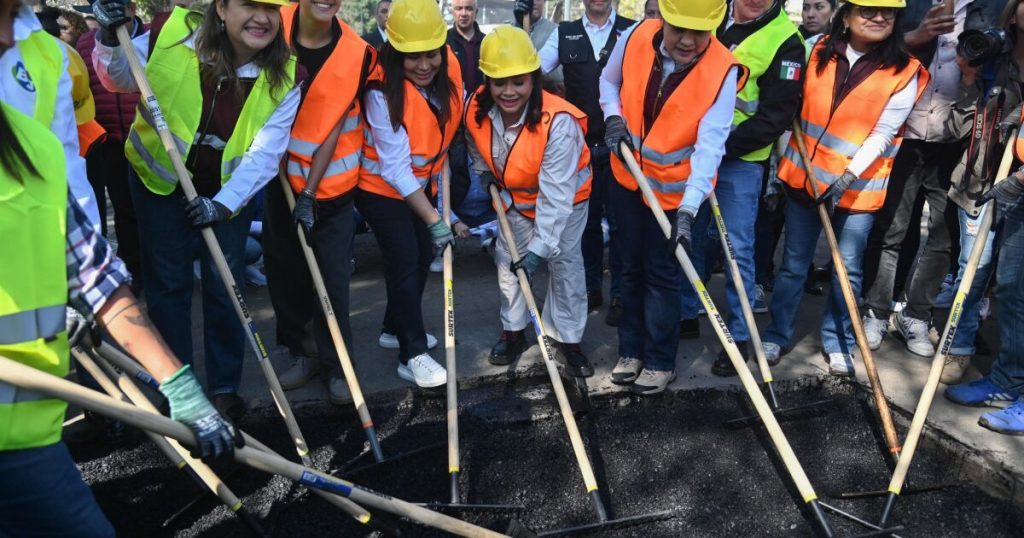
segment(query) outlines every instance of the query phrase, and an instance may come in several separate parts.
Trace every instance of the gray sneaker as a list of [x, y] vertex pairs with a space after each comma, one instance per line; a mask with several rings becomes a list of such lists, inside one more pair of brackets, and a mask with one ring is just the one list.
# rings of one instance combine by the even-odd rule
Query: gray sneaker
[[329, 398], [330, 402], [336, 405], [342, 405], [351, 403], [353, 399], [345, 379], [341, 377], [331, 377], [328, 382]]
[[882, 341], [889, 329], [889, 324], [888, 319], [879, 318], [873, 310], [867, 309], [862, 321], [866, 339], [870, 350], [878, 350]]
[[909, 317], [902, 310], [894, 315], [894, 325], [898, 333], [906, 343], [907, 349], [913, 354], [925, 357], [933, 357], [935, 350], [929, 335], [929, 324], [925, 321]]
[[303, 386], [319, 372], [320, 366], [319, 360], [301, 356], [296, 356], [294, 364], [287, 370], [279, 376], [279, 381], [283, 390], [291, 390], [299, 388]]
[[781, 345], [771, 342], [762, 342], [762, 347], [766, 360], [770, 366], [775, 366], [780, 362], [782, 353]]
[[939, 382], [947, 385], [955, 385], [960, 383], [970, 363], [972, 357], [969, 355], [948, 355], [945, 360], [944, 367]]
[[842, 377], [851, 377], [855, 374], [854, 366], [851, 355], [842, 353], [828, 353], [827, 357], [829, 365], [829, 371], [830, 375]]
[[612, 372], [612, 383], [619, 385], [631, 385], [638, 377], [643, 367], [643, 361], [633, 357], [621, 357], [618, 361]]
[[674, 371], [651, 370], [645, 367], [632, 385], [632, 393], [646, 396], [653, 395], [663, 392], [671, 382], [677, 379]]

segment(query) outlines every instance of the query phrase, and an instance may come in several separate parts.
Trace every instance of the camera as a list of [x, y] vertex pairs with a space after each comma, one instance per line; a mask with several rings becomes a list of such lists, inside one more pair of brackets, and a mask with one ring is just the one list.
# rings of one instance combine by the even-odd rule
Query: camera
[[965, 30], [959, 36], [957, 48], [957, 54], [966, 60], [970, 66], [977, 67], [988, 61], [1001, 55], [1010, 53], [1013, 49], [1013, 44], [1009, 35], [1005, 30], [997, 28], [989, 28], [982, 30]]

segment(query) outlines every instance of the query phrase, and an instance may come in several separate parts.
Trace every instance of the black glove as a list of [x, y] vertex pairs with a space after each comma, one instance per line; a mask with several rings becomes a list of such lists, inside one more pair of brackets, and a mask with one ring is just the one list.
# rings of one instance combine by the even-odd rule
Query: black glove
[[513, 8], [514, 20], [516, 26], [522, 27], [524, 17], [529, 17], [533, 10], [534, 4], [533, 0], [515, 0]]
[[620, 149], [620, 143], [623, 142], [632, 150], [636, 150], [634, 148], [625, 123], [621, 116], [615, 115], [606, 119], [605, 124], [605, 142], [609, 149], [622, 160], [622, 155]]
[[293, 212], [293, 218], [296, 223], [301, 225], [308, 238], [316, 220], [317, 207], [316, 202], [315, 193], [303, 189], [296, 200]]
[[691, 252], [692, 230], [695, 215], [686, 209], [680, 208], [677, 212], [677, 218], [674, 236], [674, 244], [670, 245], [674, 252], [675, 244], [681, 245], [686, 253], [688, 257], [692, 256]]
[[494, 185], [500, 187], [494, 174], [488, 171], [485, 171], [478, 174], [480, 186], [489, 197], [490, 193], [490, 185]]
[[993, 199], [995, 199], [1002, 203], [1012, 204], [1018, 201], [1024, 193], [1024, 183], [1016, 173], [1003, 180], [996, 183], [994, 187], [978, 198], [977, 205], [983, 205]]
[[186, 205], [186, 215], [191, 224], [195, 227], [205, 227], [228, 220], [233, 213], [226, 206], [209, 198], [201, 196], [197, 196]]
[[118, 27], [131, 21], [126, 12], [126, 0], [97, 0], [93, 5], [93, 12], [101, 29], [100, 34], [100, 39], [103, 44], [107, 46], [118, 46], [118, 41], [115, 34]]
[[533, 276], [540, 264], [544, 259], [531, 251], [527, 251], [526, 255], [522, 256], [519, 260], [513, 261], [510, 265], [510, 269], [513, 274], [518, 275], [518, 270], [520, 269], [525, 270], [528, 280], [532, 281]]
[[815, 200], [815, 205], [819, 205], [829, 201], [831, 205], [830, 209], [834, 208], [839, 202], [846, 191], [857, 177], [851, 171], [845, 171], [842, 175], [827, 188], [825, 192]]

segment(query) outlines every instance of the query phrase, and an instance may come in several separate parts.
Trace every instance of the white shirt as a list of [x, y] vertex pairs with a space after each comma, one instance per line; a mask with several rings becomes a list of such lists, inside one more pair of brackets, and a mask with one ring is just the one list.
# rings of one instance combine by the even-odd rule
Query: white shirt
[[[526, 248], [543, 259], [558, 256], [561, 252], [559, 248], [561, 237], [573, 212], [575, 196], [579, 186], [577, 183], [579, 160], [585, 147], [585, 141], [582, 129], [573, 117], [567, 114], [556, 114], [551, 122], [548, 142], [545, 148], [538, 177], [539, 189], [535, 208], [534, 235]], [[524, 127], [526, 110], [515, 125], [505, 126], [496, 105], [488, 113], [492, 126], [492, 158], [499, 173], [503, 173], [510, 150]], [[472, 137], [467, 135], [467, 145], [474, 169], [478, 172], [491, 172]], [[470, 117], [468, 121], [476, 121]]]
[[[49, 127], [61, 142], [64, 149], [69, 190], [89, 218], [95, 230], [100, 230], [100, 218], [94, 192], [87, 178], [85, 161], [79, 154], [80, 148], [73, 101], [71, 95], [72, 84], [68, 68], [68, 60], [64, 47], [59, 47], [62, 57], [61, 75], [58, 82], [55, 115]], [[30, 117], [34, 116], [37, 93], [25, 67], [17, 43], [29, 38], [32, 33], [43, 31], [40, 23], [29, 5], [25, 2], [13, 19], [13, 32], [16, 46], [5, 51], [0, 58], [0, 72], [4, 75], [0, 80], [0, 100]]]
[[[728, 73], [716, 100], [700, 120], [698, 127], [697, 141], [690, 159], [691, 175], [687, 178], [685, 191], [679, 207], [696, 213], [702, 203], [710, 194], [713, 188], [712, 183], [725, 152], [725, 143], [731, 131], [736, 97], [737, 68], [733, 67]], [[633, 25], [620, 36], [610, 56], [599, 81], [601, 107], [606, 119], [612, 116], [621, 116], [620, 90], [622, 83], [622, 67], [625, 45], [637, 25]], [[665, 76], [675, 71], [675, 63], [661, 44], [659, 51]]]
[[[906, 121], [912, 109], [916, 98], [918, 84], [916, 77], [908, 83], [906, 87], [892, 96], [884, 109], [882, 114], [869, 135], [848, 164], [847, 169], [858, 177], [889, 148], [896, 134]], [[847, 59], [852, 70], [853, 66], [864, 54], [855, 51], [852, 46], [847, 46]]]
[[[617, 17], [616, 11], [612, 9], [609, 17], [604, 25], [593, 24], [586, 15], [582, 18], [584, 29], [592, 47], [595, 59], [599, 58], [600, 53], [610, 36]], [[539, 52], [542, 71], [545, 75], [560, 65], [558, 49], [559, 39], [559, 30], [556, 26]]]
[[381, 26], [377, 26], [377, 30], [381, 36], [384, 43], [388, 42], [388, 37], [386, 32], [385, 29], [380, 27]]
[[[266, 184], [277, 176], [281, 159], [287, 148], [291, 130], [301, 98], [301, 85], [296, 85], [284, 97], [263, 127], [257, 132], [248, 150], [243, 154], [241, 162], [228, 181], [213, 198], [233, 212], [238, 212]], [[94, 67], [102, 85], [110, 91], [124, 93], [137, 93], [139, 90], [130, 72], [125, 54], [121, 47], [107, 47], [97, 39], [93, 55]], [[149, 31], [133, 39], [133, 45], [144, 67], [148, 59]], [[236, 69], [238, 78], [258, 78], [261, 69], [251, 62]], [[194, 34], [185, 41], [184, 45], [194, 48]]]

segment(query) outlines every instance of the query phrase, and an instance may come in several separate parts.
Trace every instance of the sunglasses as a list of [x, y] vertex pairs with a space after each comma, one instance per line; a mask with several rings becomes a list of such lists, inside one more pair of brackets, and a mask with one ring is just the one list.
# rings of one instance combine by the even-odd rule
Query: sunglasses
[[857, 10], [860, 17], [866, 20], [871, 20], [880, 15], [886, 21], [893, 21], [897, 12], [897, 8], [883, 7], [866, 7], [858, 6]]

